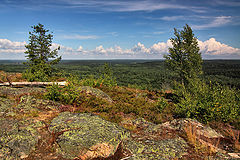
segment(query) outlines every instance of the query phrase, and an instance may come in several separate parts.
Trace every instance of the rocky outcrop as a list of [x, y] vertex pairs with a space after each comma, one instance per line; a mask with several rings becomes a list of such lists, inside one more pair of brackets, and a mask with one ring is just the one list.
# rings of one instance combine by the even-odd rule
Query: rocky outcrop
[[[41, 92], [45, 90], [38, 88], [14, 88], [0, 87], [0, 94], [0, 159], [18, 160], [19, 159], [52, 159], [47, 157], [54, 157], [61, 160], [70, 159], [79, 159], [83, 160], [92, 159], [115, 159], [138, 160], [148, 160], [193, 159], [191, 156], [194, 146], [188, 141], [186, 128], [190, 127], [195, 131], [197, 139], [200, 143], [214, 146], [207, 140], [222, 139], [225, 137], [208, 126], [202, 124], [195, 120], [189, 119], [177, 119], [161, 124], [154, 124], [142, 118], [134, 119], [134, 116], [129, 116], [123, 115], [123, 120], [118, 124], [107, 121], [94, 114], [88, 113], [75, 113], [69, 112], [63, 109], [64, 105], [52, 101], [40, 99], [30, 96], [29, 92]], [[217, 153], [207, 157], [209, 159], [238, 159], [240, 155], [237, 153], [229, 153], [221, 148], [217, 148]], [[109, 96], [100, 90], [89, 87], [83, 87], [81, 91], [97, 96], [111, 100]], [[50, 150], [48, 155], [40, 156], [46, 154], [46, 147]], [[17, 96], [16, 101], [11, 97], [21, 94], [21, 96]]]
[[34, 150], [39, 136], [37, 129], [43, 125], [41, 122], [36, 122], [29, 120], [24, 120], [20, 121], [13, 119], [0, 118], [0, 125], [1, 123], [0, 132], [0, 159], [16, 160], [20, 159], [27, 158], [30, 153], [30, 152]]
[[112, 102], [112, 101], [111, 97], [101, 90], [99, 89], [88, 86], [80, 86], [79, 89], [87, 93], [87, 94], [91, 94], [95, 96], [106, 100], [110, 102]]
[[196, 128], [196, 134], [200, 136], [203, 136], [207, 138], [223, 138], [223, 136], [219, 133], [218, 133], [210, 127], [205, 125], [204, 125], [196, 120], [188, 118], [183, 118], [185, 119], [175, 119], [169, 122], [164, 123], [157, 126], [155, 127], [160, 127], [165, 126], [163, 127], [169, 128], [175, 130], [184, 132], [186, 128], [187, 127], [191, 126]]
[[156, 125], [152, 123], [148, 122], [142, 118], [137, 118], [139, 119], [131, 120], [126, 120], [122, 122], [122, 125], [128, 125], [126, 126], [132, 125], [135, 131], [131, 133], [131, 138], [125, 141], [124, 142], [124, 148], [130, 153], [129, 158], [129, 159], [136, 160], [146, 160], [150, 159], [155, 160], [155, 159], [164, 160], [174, 159], [182, 157], [182, 155], [186, 154], [188, 146], [184, 139], [183, 139], [169, 130], [163, 127], [161, 129], [160, 127], [156, 129]]
[[33, 87], [29, 87], [15, 88], [11, 87], [1, 86], [0, 89], [0, 96], [10, 97], [11, 98], [15, 98], [20, 95], [28, 94], [37, 93], [35, 94], [40, 93], [44, 93], [45, 91], [45, 89], [43, 88]]
[[7, 99], [2, 97], [0, 97], [0, 117], [10, 115], [14, 112], [11, 111], [11, 108], [14, 103], [14, 101], [12, 100]]
[[125, 129], [113, 123], [106, 121], [95, 115], [84, 113], [80, 114], [76, 113], [64, 112], [57, 117], [53, 119], [49, 128], [51, 132], [52, 132], [59, 136], [56, 138], [56, 142], [59, 146], [58, 151], [63, 157], [71, 159], [78, 158], [83, 159], [102, 158], [106, 158], [113, 155], [116, 151], [123, 140], [129, 136], [129, 132]]

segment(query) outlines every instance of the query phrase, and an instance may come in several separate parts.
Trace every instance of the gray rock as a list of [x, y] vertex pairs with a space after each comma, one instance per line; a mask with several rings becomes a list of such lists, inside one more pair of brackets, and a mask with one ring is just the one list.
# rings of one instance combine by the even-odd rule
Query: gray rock
[[60, 133], [56, 140], [56, 141], [59, 146], [58, 151], [63, 157], [71, 159], [78, 158], [84, 159], [101, 158], [106, 158], [110, 156], [114, 155], [119, 146], [121, 142], [129, 136], [129, 132], [113, 123], [106, 121], [95, 115], [89, 114], [83, 113], [85, 114], [64, 112], [57, 117], [52, 120], [50, 127], [50, 131], [56, 133]]
[[155, 127], [159, 127], [163, 126], [172, 129], [184, 132], [186, 127], [191, 125], [192, 127], [196, 127], [197, 134], [203, 136], [207, 138], [223, 138], [223, 136], [219, 133], [215, 131], [215, 130], [208, 126], [204, 125], [196, 120], [188, 118], [183, 118], [185, 119], [175, 119], [169, 122], [164, 123], [157, 126]]
[[163, 160], [167, 160], [176, 158], [180, 158], [182, 155], [186, 153], [188, 145], [187, 144], [182, 138], [178, 137], [179, 138], [160, 140], [158, 141], [154, 140], [150, 140], [138, 141], [132, 140], [124, 141], [124, 148], [130, 152], [131, 154], [130, 159], [137, 160], [150, 160], [148, 159], [157, 160], [155, 159]]
[[97, 88], [95, 88], [88, 86], [80, 86], [79, 89], [86, 92], [87, 94], [91, 94], [97, 97], [102, 98], [110, 102], [114, 101], [112, 100], [111, 97], [101, 90]]
[[10, 119], [0, 118], [0, 125], [1, 123], [0, 132], [0, 159], [4, 159], [15, 160], [26, 158], [30, 153], [32, 151], [35, 149], [35, 145], [37, 144], [39, 135], [37, 128], [42, 126], [43, 125], [41, 122], [25, 121], [19, 121], [14, 119]]

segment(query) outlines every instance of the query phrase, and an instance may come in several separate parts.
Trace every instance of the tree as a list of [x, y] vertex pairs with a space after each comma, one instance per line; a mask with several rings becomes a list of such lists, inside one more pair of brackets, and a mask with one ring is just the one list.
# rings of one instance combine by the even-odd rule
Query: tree
[[53, 65], [58, 64], [61, 59], [61, 55], [59, 58], [58, 56], [58, 52], [60, 49], [60, 47], [56, 48], [58, 49], [51, 50], [53, 36], [52, 34], [48, 34], [49, 30], [44, 29], [44, 25], [43, 25], [39, 23], [38, 25], [34, 26], [32, 26], [33, 30], [32, 32], [29, 32], [29, 44], [25, 45], [26, 49], [25, 53], [28, 60], [28, 61], [23, 64], [28, 65], [28, 69], [24, 72], [23, 76], [29, 80], [30, 81], [47, 81], [52, 75], [54, 70]]
[[200, 77], [198, 76], [202, 74], [202, 59], [201, 54], [199, 51], [198, 42], [196, 36], [195, 38], [192, 30], [191, 27], [186, 24], [186, 25], [183, 30], [178, 30], [174, 27], [174, 35], [176, 36], [170, 39], [173, 47], [169, 49], [169, 54], [164, 56], [165, 58], [165, 63], [168, 69], [174, 71], [183, 84], [187, 82], [191, 79], [194, 79]]

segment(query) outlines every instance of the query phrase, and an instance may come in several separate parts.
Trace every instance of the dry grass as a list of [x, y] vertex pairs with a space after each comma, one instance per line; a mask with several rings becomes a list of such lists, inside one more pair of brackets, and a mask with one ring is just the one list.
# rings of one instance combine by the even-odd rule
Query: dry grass
[[225, 133], [229, 136], [230, 136], [232, 143], [233, 143], [236, 150], [240, 151], [240, 145], [239, 141], [240, 135], [240, 131], [235, 131], [235, 133], [233, 129], [229, 124], [228, 127], [225, 131]]
[[193, 146], [196, 153], [199, 154], [204, 155], [202, 156], [207, 157], [213, 155], [219, 151], [218, 146], [220, 142], [220, 140], [219, 138], [215, 144], [214, 144], [213, 140], [209, 139], [207, 139], [207, 141], [202, 140], [200, 136], [200, 135], [197, 134], [197, 130], [196, 126], [189, 123], [185, 128], [185, 132], [187, 137], [186, 137], [189, 143]]

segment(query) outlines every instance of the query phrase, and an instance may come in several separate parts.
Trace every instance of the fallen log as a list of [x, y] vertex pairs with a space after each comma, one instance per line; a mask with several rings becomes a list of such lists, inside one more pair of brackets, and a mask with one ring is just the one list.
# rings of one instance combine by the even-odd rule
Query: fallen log
[[62, 86], [64, 86], [68, 83], [65, 81], [63, 82], [13, 82], [9, 83], [9, 82], [0, 83], [0, 86], [46, 86], [56, 84]]

